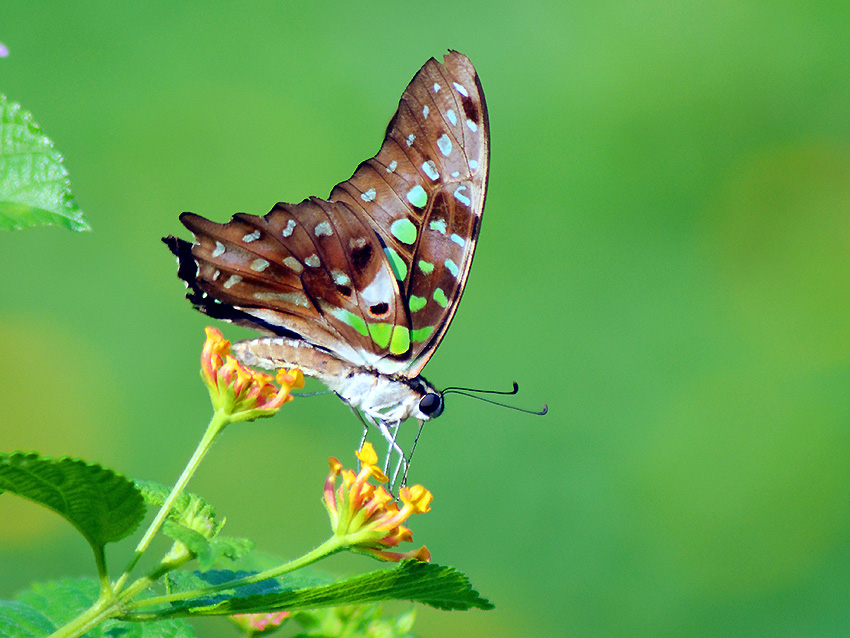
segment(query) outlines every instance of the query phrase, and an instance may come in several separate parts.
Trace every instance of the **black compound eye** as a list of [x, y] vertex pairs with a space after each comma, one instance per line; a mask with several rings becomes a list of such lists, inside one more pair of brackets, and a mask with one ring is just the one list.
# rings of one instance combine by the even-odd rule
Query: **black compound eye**
[[443, 399], [440, 394], [429, 392], [422, 397], [419, 404], [419, 408], [422, 413], [430, 417], [435, 417], [440, 415], [443, 410]]

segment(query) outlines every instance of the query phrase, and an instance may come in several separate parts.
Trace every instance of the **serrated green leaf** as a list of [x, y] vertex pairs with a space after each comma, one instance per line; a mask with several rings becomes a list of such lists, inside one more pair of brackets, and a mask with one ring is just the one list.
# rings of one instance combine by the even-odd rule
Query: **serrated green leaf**
[[[281, 579], [272, 579], [224, 593], [174, 603], [175, 615], [213, 615], [278, 611], [291, 611], [328, 606], [402, 600], [422, 603], [443, 610], [493, 609], [493, 605], [474, 590], [465, 575], [451, 567], [413, 561], [406, 561], [394, 569], [378, 570], [325, 585], [302, 587], [291, 574]], [[193, 573], [194, 583], [179, 583], [183, 592], [199, 588], [202, 584], [217, 585], [227, 582], [231, 578], [223, 571]], [[248, 574], [231, 571], [230, 576], [240, 578]], [[266, 592], [256, 591], [260, 587], [266, 588]]]
[[50, 620], [37, 610], [22, 602], [0, 601], [0, 635], [4, 638], [41, 638], [54, 632], [57, 628]]
[[53, 146], [53, 142], [43, 134], [30, 113], [22, 109], [20, 105], [0, 94], [0, 229], [9, 230], [48, 225], [60, 225], [75, 231], [91, 230], [90, 225], [75, 201], [61, 154]]
[[[92, 606], [98, 597], [99, 589], [97, 582], [91, 579], [66, 579], [66, 580], [35, 584], [28, 590], [17, 595], [17, 602], [8, 604], [27, 611], [28, 617], [36, 618], [32, 614], [37, 614], [44, 620], [33, 634], [9, 634], [9, 638], [42, 638], [64, 625]], [[86, 638], [192, 638], [196, 635], [190, 625], [181, 619], [166, 619], [162, 621], [142, 623], [108, 619], [102, 624], [86, 633]], [[6, 623], [3, 607], [6, 603], [0, 602], [0, 636], [7, 638], [5, 631]], [[41, 626], [47, 627], [42, 632]]]
[[66, 579], [33, 584], [29, 589], [19, 593], [16, 597], [17, 601], [28, 605], [42, 613], [57, 627], [64, 625], [89, 608], [99, 596], [99, 586], [95, 580], [86, 578], [78, 579]]
[[109, 469], [96, 464], [90, 464], [78, 459], [41, 457], [34, 453], [15, 453], [11, 454], [0, 454], [0, 492], [9, 491], [46, 506], [61, 515], [78, 529], [92, 546], [96, 553], [101, 552], [105, 544], [117, 541], [129, 535], [140, 523], [145, 513], [143, 498], [132, 482]]

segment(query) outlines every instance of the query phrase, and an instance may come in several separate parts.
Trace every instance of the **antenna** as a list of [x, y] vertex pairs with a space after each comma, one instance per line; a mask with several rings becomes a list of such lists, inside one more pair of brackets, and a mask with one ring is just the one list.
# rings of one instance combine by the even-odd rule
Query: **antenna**
[[488, 390], [459, 387], [450, 387], [443, 390], [442, 395], [451, 393], [455, 393], [482, 401], [487, 403], [529, 414], [542, 416], [548, 412], [548, 406], [544, 403], [542, 410], [537, 411], [521, 408], [492, 400], [476, 395], [481, 394], [514, 395], [518, 393], [519, 387], [518, 383], [514, 381], [512, 390], [508, 391]]

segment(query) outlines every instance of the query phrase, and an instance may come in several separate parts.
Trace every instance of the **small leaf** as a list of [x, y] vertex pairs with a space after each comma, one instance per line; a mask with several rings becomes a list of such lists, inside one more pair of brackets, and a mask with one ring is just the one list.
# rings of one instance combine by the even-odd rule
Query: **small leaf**
[[41, 638], [54, 632], [57, 628], [42, 614], [28, 605], [20, 602], [0, 601], [0, 630], [4, 638]]
[[[253, 548], [254, 544], [250, 539], [218, 536], [224, 522], [218, 523], [215, 519], [215, 508], [204, 499], [192, 493], [184, 492], [177, 498], [168, 515], [168, 520], [163, 527], [164, 534], [184, 544], [199, 560], [201, 569], [206, 570], [213, 566], [220, 558], [235, 560], [243, 556]], [[170, 492], [170, 488], [151, 481], [136, 480], [135, 485], [139, 488], [146, 503], [159, 508], [166, 500]]]
[[129, 535], [140, 523], [145, 513], [143, 500], [140, 493], [131, 481], [100, 465], [86, 463], [78, 459], [41, 457], [34, 453], [15, 453], [11, 454], [0, 454], [0, 492], [9, 491], [46, 506], [64, 517], [79, 530], [92, 546], [96, 553], [102, 552], [104, 544], [117, 541]]
[[[175, 615], [212, 615], [277, 611], [290, 611], [345, 604], [357, 604], [396, 600], [419, 602], [443, 610], [493, 609], [493, 605], [472, 588], [467, 577], [453, 568], [414, 561], [406, 561], [395, 569], [375, 571], [329, 584], [303, 587], [292, 574], [277, 580], [271, 579], [215, 595], [174, 603]], [[178, 584], [183, 591], [199, 588], [202, 584], [217, 585], [229, 581], [224, 571], [202, 573], [194, 572], [192, 584], [186, 581]], [[240, 578], [249, 574], [232, 572], [228, 575]]]
[[62, 155], [54, 149], [52, 141], [43, 134], [39, 126], [33, 120], [32, 115], [15, 102], [8, 101], [4, 95], [0, 95], [0, 230], [10, 230], [56, 224], [75, 231], [91, 230], [90, 225], [74, 200]]

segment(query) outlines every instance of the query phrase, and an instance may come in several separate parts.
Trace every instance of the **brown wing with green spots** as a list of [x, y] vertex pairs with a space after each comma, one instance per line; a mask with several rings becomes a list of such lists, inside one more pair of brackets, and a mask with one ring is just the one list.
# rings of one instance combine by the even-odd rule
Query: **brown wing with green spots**
[[238, 214], [229, 223], [219, 224], [187, 212], [180, 219], [195, 234], [195, 244], [171, 237], [164, 239], [180, 261], [179, 273], [190, 289], [187, 297], [205, 314], [274, 334], [297, 336], [354, 364], [373, 368], [382, 373], [416, 376], [438, 345], [456, 309], [468, 275], [484, 205], [489, 154], [487, 114], [478, 78], [470, 61], [460, 53], [450, 51], [442, 64], [431, 58], [407, 86], [378, 155], [360, 165], [350, 180], [335, 186], [328, 201], [313, 197], [298, 204], [278, 204], [266, 217]]
[[407, 376], [417, 376], [440, 342], [457, 308], [470, 268], [484, 205], [489, 159], [489, 130], [486, 106], [477, 73], [467, 56], [451, 51], [441, 63], [430, 59], [414, 78], [402, 96], [397, 113], [389, 125], [384, 143], [376, 157], [362, 163], [350, 179], [338, 185], [331, 194], [330, 200], [343, 202], [368, 219], [383, 243], [410, 315], [410, 350], [396, 355]]
[[194, 270], [181, 268], [181, 276], [189, 283], [191, 299], [203, 312], [263, 331], [278, 334], [293, 332], [355, 364], [372, 366], [389, 353], [393, 325], [409, 326], [405, 306], [379, 240], [368, 223], [341, 204], [314, 198], [295, 205], [280, 203], [264, 217], [238, 213], [229, 223], [219, 224], [188, 212], [179, 218], [196, 237], [195, 245], [178, 247], [189, 253], [196, 266]]

